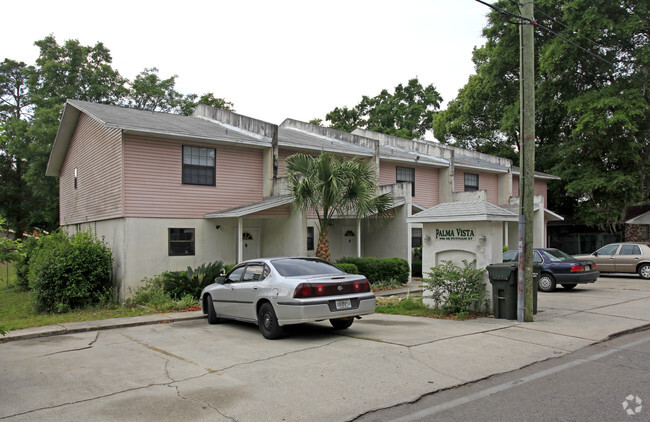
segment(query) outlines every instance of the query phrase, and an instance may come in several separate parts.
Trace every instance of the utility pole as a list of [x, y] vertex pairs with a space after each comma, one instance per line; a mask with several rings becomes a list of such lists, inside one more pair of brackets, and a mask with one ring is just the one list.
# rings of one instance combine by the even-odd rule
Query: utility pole
[[520, 27], [520, 157], [522, 169], [520, 175], [520, 196], [519, 235], [518, 308], [517, 318], [518, 322], [533, 322], [533, 231], [535, 147], [535, 90], [534, 67], [534, 13], [533, 0], [525, 0], [521, 5], [521, 13], [522, 19]]

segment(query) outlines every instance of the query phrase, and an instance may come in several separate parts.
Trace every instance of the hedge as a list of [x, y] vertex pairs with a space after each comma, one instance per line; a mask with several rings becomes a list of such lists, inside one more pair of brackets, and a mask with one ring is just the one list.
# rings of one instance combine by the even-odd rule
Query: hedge
[[384, 258], [366, 257], [362, 258], [350, 257], [345, 257], [338, 260], [336, 264], [352, 264], [356, 265], [359, 274], [364, 275], [371, 284], [381, 282], [394, 280], [404, 284], [408, 282], [410, 270], [407, 260], [399, 258]]

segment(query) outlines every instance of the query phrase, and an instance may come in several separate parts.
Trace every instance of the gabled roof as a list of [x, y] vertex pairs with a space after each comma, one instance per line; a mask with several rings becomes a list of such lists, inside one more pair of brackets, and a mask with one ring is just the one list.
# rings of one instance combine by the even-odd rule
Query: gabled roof
[[626, 224], [640, 224], [638, 225], [646, 224], [650, 224], [650, 211], [648, 211], [633, 218], [626, 221]]
[[129, 134], [166, 138], [217, 144], [222, 143], [231, 143], [244, 144], [255, 147], [271, 147], [270, 141], [223, 127], [203, 119], [166, 113], [154, 112], [118, 106], [102, 104], [76, 100], [68, 100], [65, 105], [63, 114], [50, 156], [46, 173], [49, 176], [58, 176], [79, 117], [82, 112], [108, 128], [117, 128]]
[[407, 222], [414, 223], [443, 222], [476, 221], [518, 221], [518, 215], [485, 201], [459, 201], [440, 204], [407, 218]]
[[380, 145], [380, 159], [390, 161], [404, 162], [412, 165], [415, 163], [428, 165], [432, 165], [438, 167], [449, 167], [449, 160], [442, 158], [416, 152], [400, 148], [390, 145]]
[[508, 167], [501, 165], [485, 160], [468, 156], [462, 155], [457, 153], [454, 159], [454, 163], [455, 167], [465, 169], [475, 170], [479, 170], [494, 173], [506, 173], [510, 170]]
[[[541, 172], [535, 171], [534, 173], [534, 177], [535, 179], [556, 180], [561, 180], [561, 177], [556, 176]], [[513, 175], [521, 176], [521, 169], [518, 167], [513, 166], [512, 171]]]
[[349, 155], [372, 157], [374, 153], [373, 149], [368, 148], [316, 133], [310, 132], [294, 127], [289, 127], [281, 125], [278, 131], [278, 144], [282, 147], [315, 151], [319, 152], [324, 151]]

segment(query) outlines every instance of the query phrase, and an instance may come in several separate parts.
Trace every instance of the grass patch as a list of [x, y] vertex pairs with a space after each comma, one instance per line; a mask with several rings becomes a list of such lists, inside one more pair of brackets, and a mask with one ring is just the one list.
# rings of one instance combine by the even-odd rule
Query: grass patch
[[122, 306], [118, 304], [111, 304], [75, 310], [63, 313], [37, 313], [34, 309], [32, 299], [29, 292], [22, 290], [16, 286], [15, 273], [10, 264], [10, 280], [8, 288], [5, 276], [1, 279], [0, 288], [0, 332], [19, 329], [66, 323], [148, 315], [171, 311], [194, 310], [200, 309], [196, 301], [176, 301], [169, 299], [160, 303], [136, 304], [129, 304], [132, 306]]
[[376, 291], [382, 291], [396, 289], [404, 287], [406, 285], [396, 280], [389, 280], [387, 281], [374, 282], [370, 285], [371, 287], [371, 291], [375, 292]]
[[464, 320], [490, 316], [488, 314], [482, 313], [467, 312], [460, 315], [445, 315], [441, 310], [430, 308], [424, 305], [421, 297], [400, 298], [402, 297], [390, 296], [392, 297], [377, 297], [376, 313], [426, 317], [439, 319], [458, 320]]

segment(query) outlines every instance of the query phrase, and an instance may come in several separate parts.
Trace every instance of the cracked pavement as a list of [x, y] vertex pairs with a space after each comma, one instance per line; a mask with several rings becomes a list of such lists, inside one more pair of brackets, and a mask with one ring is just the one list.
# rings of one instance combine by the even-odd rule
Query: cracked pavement
[[290, 327], [285, 338], [274, 341], [264, 340], [255, 326], [233, 322], [212, 326], [205, 319], [68, 334], [2, 343], [0, 349], [0, 420], [23, 421], [122, 420], [155, 421], [346, 421], [370, 411], [412, 401], [430, 393], [520, 368], [535, 362], [563, 355], [602, 340], [613, 334], [650, 325], [650, 282], [633, 277], [602, 277], [596, 284], [550, 294], [539, 294], [539, 310], [534, 323], [519, 324], [513, 321], [486, 318], [462, 322], [375, 314], [355, 322], [348, 331], [333, 331], [327, 322]]

